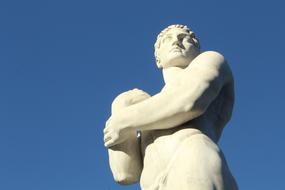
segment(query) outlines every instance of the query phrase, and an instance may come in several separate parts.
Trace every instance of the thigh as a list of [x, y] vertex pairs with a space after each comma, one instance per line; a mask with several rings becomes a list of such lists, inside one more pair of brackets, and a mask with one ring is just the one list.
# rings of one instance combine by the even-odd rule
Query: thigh
[[205, 190], [234, 190], [235, 188], [228, 181], [232, 181], [232, 177], [228, 168], [225, 160], [218, 146], [209, 138], [205, 135], [201, 134], [197, 134], [187, 139], [181, 144], [177, 153], [174, 158], [172, 165], [169, 169], [165, 184], [167, 190], [179, 189], [182, 190], [194, 190], [198, 189]]

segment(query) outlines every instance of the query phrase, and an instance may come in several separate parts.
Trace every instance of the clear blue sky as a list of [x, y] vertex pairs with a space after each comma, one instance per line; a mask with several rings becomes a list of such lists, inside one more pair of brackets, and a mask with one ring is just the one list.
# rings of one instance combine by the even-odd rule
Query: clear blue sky
[[109, 169], [107, 153], [103, 145], [102, 129], [110, 113], [110, 105], [114, 97], [121, 92], [137, 87], [146, 91], [153, 95], [160, 90], [163, 84], [161, 72], [156, 68], [153, 55], [153, 46], [157, 34], [168, 25], [176, 23], [186, 24], [195, 31], [201, 42], [202, 50], [215, 50], [223, 53], [231, 65], [236, 80], [236, 103], [232, 119], [224, 131], [220, 145], [225, 154], [231, 169], [236, 178], [241, 190], [252, 190], [285, 189], [284, 180], [285, 163], [284, 140], [285, 129], [284, 122], [285, 93], [284, 84], [285, 80], [284, 47], [285, 42], [284, 1], [249, 1], [245, 0], [231, 1], [224, 0], [216, 1], [188, 1], [184, 0], [170, 1], [135, 1], [131, 0], [113, 1], [108, 0], [104, 1], [11, 1], [0, 2], [0, 190], [7, 190], [132, 190], [139, 189], [138, 185], [122, 187], [114, 183]]

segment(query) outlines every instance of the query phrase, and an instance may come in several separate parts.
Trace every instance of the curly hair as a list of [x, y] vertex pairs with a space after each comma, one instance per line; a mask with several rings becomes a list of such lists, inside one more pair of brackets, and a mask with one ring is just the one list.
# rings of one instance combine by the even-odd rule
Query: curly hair
[[167, 32], [171, 30], [172, 29], [181, 29], [185, 30], [189, 34], [193, 41], [195, 46], [199, 49], [200, 49], [200, 46], [198, 38], [196, 38], [195, 33], [189, 28], [185, 25], [177, 24], [173, 25], [171, 25], [166, 28], [160, 32], [154, 45], [155, 53], [155, 57], [157, 65], [158, 63], [159, 65], [160, 61], [158, 53], [158, 49], [160, 48], [161, 41]]

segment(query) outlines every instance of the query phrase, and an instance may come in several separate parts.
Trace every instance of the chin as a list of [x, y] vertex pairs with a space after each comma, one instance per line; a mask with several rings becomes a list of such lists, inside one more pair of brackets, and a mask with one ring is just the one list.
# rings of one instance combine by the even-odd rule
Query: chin
[[180, 56], [171, 57], [173, 58], [169, 59], [167, 66], [168, 67], [179, 67], [184, 68], [188, 66], [193, 59], [191, 59], [182, 55], [178, 55]]

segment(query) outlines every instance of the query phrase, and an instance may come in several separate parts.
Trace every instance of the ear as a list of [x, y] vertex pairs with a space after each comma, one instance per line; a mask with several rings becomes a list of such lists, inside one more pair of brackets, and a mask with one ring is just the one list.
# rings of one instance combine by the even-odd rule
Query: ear
[[159, 69], [163, 68], [162, 67], [161, 63], [160, 65], [160, 60], [158, 59], [156, 59], [156, 64]]
[[159, 55], [159, 51], [158, 53], [159, 49], [157, 46], [157, 44], [155, 44], [155, 52], [154, 52], [156, 64], [159, 69], [163, 68], [162, 67], [161, 63], [159, 62], [161, 62], [158, 55]]

